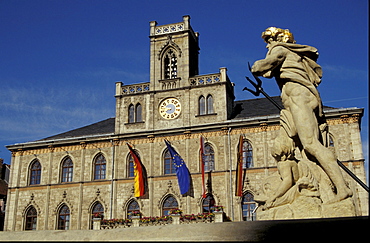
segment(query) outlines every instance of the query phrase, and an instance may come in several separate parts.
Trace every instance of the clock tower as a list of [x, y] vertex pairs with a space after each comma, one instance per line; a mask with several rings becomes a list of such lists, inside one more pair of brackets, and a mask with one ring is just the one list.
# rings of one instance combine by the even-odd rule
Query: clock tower
[[199, 49], [198, 40], [199, 34], [193, 30], [190, 24], [190, 16], [185, 15], [182, 22], [164, 25], [158, 25], [156, 21], [150, 21], [150, 82], [125, 85], [121, 82], [116, 82], [116, 110], [115, 133], [122, 134], [144, 132], [153, 132], [165, 129], [189, 129], [193, 126], [202, 125], [226, 120], [230, 118], [233, 109], [234, 93], [233, 85], [227, 77], [226, 68], [220, 68], [219, 73], [199, 75]]

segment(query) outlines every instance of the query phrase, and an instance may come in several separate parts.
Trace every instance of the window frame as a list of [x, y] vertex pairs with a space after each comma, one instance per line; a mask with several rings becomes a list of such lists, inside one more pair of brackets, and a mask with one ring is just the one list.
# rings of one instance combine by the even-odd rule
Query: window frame
[[[132, 215], [130, 215], [131, 212], [136, 211], [140, 211], [140, 206], [138, 202], [136, 201], [138, 200], [132, 199], [127, 205], [126, 214], [128, 219], [131, 219]], [[131, 206], [134, 204], [135, 204], [137, 205], [133, 205], [137, 207], [135, 207]]]
[[[94, 180], [102, 180], [106, 179], [106, 175], [107, 169], [106, 170], [107, 162], [107, 161], [105, 157], [102, 153], [100, 153], [95, 156], [93, 166], [94, 164], [93, 179]], [[102, 157], [104, 159], [99, 159]], [[104, 161], [104, 163], [101, 162]]]
[[213, 147], [210, 143], [205, 143], [204, 148], [204, 171], [207, 172], [214, 171], [215, 169], [215, 153]]
[[206, 114], [213, 114], [214, 112], [214, 108], [213, 104], [214, 104], [213, 100], [213, 96], [210, 94], [209, 94], [206, 99]]
[[[170, 210], [174, 209], [179, 208], [179, 204], [176, 198], [172, 195], [167, 195], [169, 196], [166, 196], [162, 203], [161, 212], [162, 212], [162, 216], [166, 216], [170, 215]], [[173, 198], [173, 200], [171, 201], [167, 201], [171, 198]], [[166, 203], [170, 204], [167, 206], [165, 206]]]
[[242, 162], [243, 162], [242, 167], [244, 169], [252, 168], [254, 167], [253, 156], [253, 147], [249, 140], [244, 139], [243, 142], [243, 146], [242, 157], [243, 155]]
[[166, 149], [163, 154], [163, 174], [166, 175], [172, 175], [176, 173], [176, 168], [173, 162], [172, 157], [169, 150], [167, 149]]
[[206, 112], [206, 101], [204, 96], [202, 95], [201, 95], [198, 100], [198, 114], [200, 115], [204, 115], [208, 114]]
[[70, 228], [70, 222], [71, 218], [70, 209], [66, 204], [63, 204], [60, 208], [58, 212], [57, 226], [57, 230], [69, 230]]
[[142, 105], [139, 103], [137, 103], [135, 107], [135, 113], [134, 111], [135, 117], [135, 122], [141, 122], [143, 121], [142, 116]]
[[[33, 206], [32, 206], [28, 208], [26, 213], [25, 216], [25, 222], [24, 229], [25, 231], [32, 230], [37, 230], [37, 220], [38, 214], [36, 208]], [[31, 214], [32, 213], [34, 214]]]
[[[74, 165], [72, 160], [70, 156], [66, 156], [62, 161], [61, 168], [61, 177], [60, 179], [61, 183], [72, 182], [73, 180], [73, 165]], [[66, 165], [67, 161], [69, 164]], [[67, 169], [67, 171], [64, 170]]]
[[172, 48], [170, 48], [164, 53], [163, 58], [163, 79], [176, 79], [178, 76], [178, 59], [177, 52]]
[[37, 159], [36, 159], [32, 161], [29, 168], [29, 185], [39, 185], [41, 182], [42, 167], [40, 161]]
[[128, 107], [128, 123], [135, 123], [135, 106], [132, 104], [131, 103]]
[[254, 195], [250, 192], [246, 192], [245, 194], [244, 192], [241, 202], [242, 220], [245, 221], [255, 221], [256, 219], [256, 213], [253, 214], [253, 210], [254, 211], [256, 207], [256, 203], [254, 200]]
[[90, 229], [93, 229], [93, 223], [94, 215], [95, 213], [99, 213], [102, 217], [100, 218], [104, 219], [105, 210], [104, 207], [100, 201], [96, 201], [91, 208], [90, 216], [91, 214], [90, 220], [91, 218], [90, 225]]

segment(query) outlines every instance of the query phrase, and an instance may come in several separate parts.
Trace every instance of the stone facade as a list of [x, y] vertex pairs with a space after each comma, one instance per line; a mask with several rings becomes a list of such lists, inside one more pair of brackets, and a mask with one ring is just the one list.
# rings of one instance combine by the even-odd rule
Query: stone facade
[[[136, 200], [144, 216], [161, 216], [164, 200], [170, 195], [176, 199], [179, 207], [186, 214], [194, 214], [201, 213], [203, 207], [201, 166], [199, 160], [200, 136], [204, 137], [206, 141], [214, 150], [214, 169], [205, 173], [207, 181], [207, 193], [213, 196], [215, 205], [223, 205], [226, 215], [235, 221], [243, 221], [242, 197], [235, 196], [235, 172], [238, 155], [238, 143], [240, 135], [253, 147], [253, 166], [245, 170], [246, 174], [243, 187], [243, 194], [258, 195], [262, 190], [261, 180], [277, 172], [276, 163], [270, 153], [274, 139], [280, 127], [278, 111], [271, 105], [266, 114], [262, 115], [252, 112], [264, 99], [238, 102], [244, 106], [243, 116], [235, 110], [234, 84], [229, 81], [226, 68], [221, 68], [216, 74], [198, 75], [198, 34], [191, 29], [189, 16], [183, 16], [183, 22], [160, 26], [154, 21], [150, 23], [150, 82], [130, 85], [125, 85], [120, 82], [116, 83], [116, 117], [79, 129], [38, 141], [7, 146], [12, 153], [11, 177], [9, 186], [5, 228], [9, 231], [20, 231], [25, 229], [26, 214], [31, 206], [37, 210], [37, 230], [53, 230], [58, 228], [58, 216], [62, 206], [68, 206], [70, 212], [69, 229], [92, 229], [92, 209], [98, 201], [104, 207], [104, 218], [126, 218], [129, 204]], [[334, 143], [333, 149], [337, 155], [361, 180], [365, 181], [364, 161], [360, 133], [360, 122], [364, 110], [360, 108], [326, 108], [325, 112], [329, 126], [331, 139]], [[165, 174], [164, 155], [167, 149], [163, 139], [169, 140], [184, 160], [191, 174], [191, 193], [180, 195], [176, 174]], [[134, 180], [129, 171], [129, 150], [125, 143], [131, 143], [140, 157], [147, 172], [147, 193], [138, 199], [134, 197]], [[356, 215], [368, 215], [368, 194], [348, 176], [344, 175], [354, 194], [356, 206]], [[181, 110], [177, 118], [169, 119], [159, 115], [160, 104], [165, 98], [176, 98], [181, 104]], [[99, 155], [103, 155], [106, 161], [105, 179], [94, 179], [94, 162]], [[73, 179], [68, 182], [62, 182], [62, 162], [69, 157], [73, 163]], [[36, 159], [41, 165], [41, 175], [39, 184], [30, 185], [30, 166]], [[213, 105], [211, 112], [202, 113], [199, 108], [200, 97], [210, 97]], [[139, 113], [134, 109], [140, 109]]]

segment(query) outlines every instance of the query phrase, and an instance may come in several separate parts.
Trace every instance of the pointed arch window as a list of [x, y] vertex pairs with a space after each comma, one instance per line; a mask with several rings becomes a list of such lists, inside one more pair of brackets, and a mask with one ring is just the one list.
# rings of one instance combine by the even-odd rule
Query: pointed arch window
[[138, 202], [136, 200], [132, 200], [128, 205], [127, 210], [127, 218], [131, 218], [132, 217], [131, 214], [133, 211], [140, 211], [140, 208]]
[[57, 229], [60, 230], [68, 230], [70, 226], [70, 210], [68, 206], [67, 205], [63, 205], [60, 209], [58, 215], [58, 225]]
[[172, 158], [170, 152], [166, 149], [165, 153], [164, 154], [164, 174], [172, 174], [176, 173], [174, 164], [172, 160]]
[[39, 161], [38, 160], [34, 160], [31, 165], [30, 168], [30, 174], [29, 185], [35, 185], [40, 184], [41, 176], [41, 165]]
[[95, 158], [94, 163], [94, 180], [96, 180], [105, 179], [106, 175], [106, 161], [105, 157], [101, 154], [100, 154]]
[[215, 169], [214, 151], [212, 147], [209, 143], [206, 143], [204, 147], [204, 171], [210, 171], [215, 170]]
[[128, 123], [134, 123], [135, 121], [135, 112], [134, 105], [132, 104], [130, 104], [128, 110]]
[[256, 214], [252, 212], [255, 210], [256, 206], [256, 204], [254, 200], [254, 196], [249, 192], [248, 192], [243, 195], [243, 196], [241, 204], [242, 209], [242, 213], [243, 221], [254, 221], [256, 218]]
[[207, 114], [212, 114], [214, 113], [213, 106], [213, 99], [212, 95], [208, 95], [207, 97], [206, 110]]
[[128, 157], [127, 169], [127, 173], [128, 173], [127, 177], [134, 177], [134, 160], [132, 156], [131, 155], [130, 153]]
[[204, 96], [200, 96], [199, 99], [199, 115], [204, 115], [206, 114], [205, 103], [205, 98]]
[[253, 167], [253, 151], [252, 146], [249, 141], [245, 140], [244, 139], [243, 145], [243, 149], [242, 153], [243, 159], [243, 169], [249, 168]]
[[37, 212], [36, 210], [32, 205], [28, 210], [26, 214], [25, 223], [25, 230], [36, 230], [37, 224]]
[[138, 103], [135, 108], [136, 108], [135, 111], [135, 122], [141, 122], [142, 120], [142, 107], [140, 103]]
[[178, 208], [178, 203], [176, 199], [172, 196], [168, 196], [163, 202], [162, 209], [162, 216], [166, 216], [170, 214], [170, 210]]
[[131, 104], [129, 105], [128, 110], [128, 123], [142, 122], [142, 105], [139, 103], [137, 103], [135, 107], [133, 104]]
[[61, 182], [72, 182], [73, 176], [73, 163], [71, 158], [70, 157], [66, 157], [62, 163], [62, 169]]
[[202, 206], [202, 212], [205, 213], [209, 213], [213, 212], [212, 208], [215, 204], [215, 201], [213, 195], [209, 194], [207, 194], [206, 198], [203, 199]]
[[96, 202], [92, 208], [91, 215], [91, 220], [90, 229], [94, 228], [93, 227], [93, 218], [100, 217], [102, 220], [104, 217], [104, 209], [103, 205], [99, 202]]
[[201, 115], [214, 114], [214, 110], [213, 105], [214, 101], [213, 100], [213, 96], [209, 94], [206, 99], [202, 94], [199, 98], [198, 101], [198, 105], [199, 115]]
[[169, 49], [164, 56], [164, 79], [172, 79], [177, 78], [177, 58], [176, 53], [172, 50], [174, 49]]

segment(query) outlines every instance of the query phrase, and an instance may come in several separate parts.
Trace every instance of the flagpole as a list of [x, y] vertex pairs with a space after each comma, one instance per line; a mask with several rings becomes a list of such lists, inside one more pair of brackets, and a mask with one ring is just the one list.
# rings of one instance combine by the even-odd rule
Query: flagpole
[[232, 163], [231, 146], [230, 135], [231, 127], [229, 127], [228, 132], [228, 141], [229, 149], [228, 147], [229, 153], [229, 163], [230, 169], [229, 167], [230, 183], [230, 201], [231, 209], [232, 221], [234, 221], [234, 213], [233, 198], [232, 181]]

